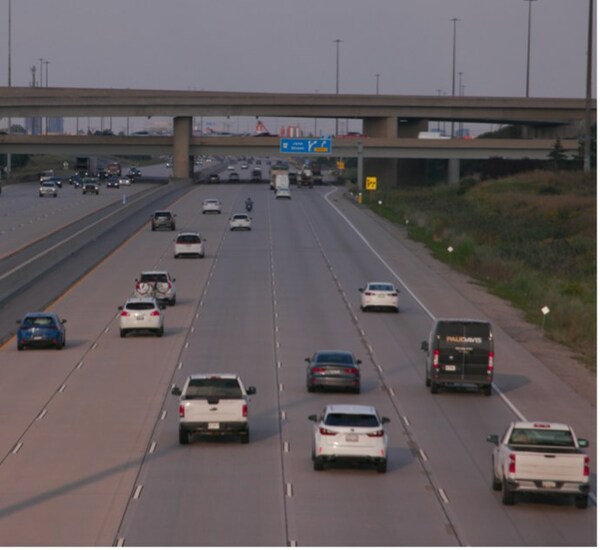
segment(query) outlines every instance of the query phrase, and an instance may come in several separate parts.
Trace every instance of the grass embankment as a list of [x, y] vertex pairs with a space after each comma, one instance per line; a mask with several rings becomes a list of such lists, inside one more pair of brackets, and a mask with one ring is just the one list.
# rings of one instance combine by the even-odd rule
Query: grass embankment
[[[528, 321], [543, 326], [548, 337], [571, 348], [590, 369], [596, 371], [596, 182], [594, 173], [584, 179], [581, 173], [565, 172], [532, 172], [498, 180], [479, 182], [469, 181], [457, 186], [438, 186], [434, 188], [407, 188], [377, 191], [366, 196], [365, 203], [381, 215], [397, 223], [407, 224], [409, 236], [428, 245], [435, 256], [476, 279], [497, 295], [523, 310]], [[544, 320], [541, 310], [546, 305], [551, 311]]]

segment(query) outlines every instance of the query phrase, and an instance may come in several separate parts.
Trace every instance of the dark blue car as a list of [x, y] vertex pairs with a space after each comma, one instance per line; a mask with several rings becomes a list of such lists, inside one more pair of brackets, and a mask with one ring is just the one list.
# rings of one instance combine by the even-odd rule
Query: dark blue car
[[67, 321], [59, 318], [55, 313], [37, 312], [30, 312], [25, 315], [22, 320], [17, 320], [19, 327], [17, 334], [17, 349], [22, 350], [26, 347], [53, 347], [60, 349], [65, 346], [66, 338], [65, 328], [64, 323]]

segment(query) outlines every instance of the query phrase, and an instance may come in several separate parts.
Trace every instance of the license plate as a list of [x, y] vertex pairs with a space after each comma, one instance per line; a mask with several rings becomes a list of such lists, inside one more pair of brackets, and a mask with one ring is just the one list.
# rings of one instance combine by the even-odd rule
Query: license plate
[[218, 430], [220, 426], [219, 422], [209, 422], [208, 425], [208, 429], [211, 430]]
[[358, 442], [359, 438], [358, 439], [358, 435], [354, 434], [350, 434], [345, 437], [346, 442]]
[[136, 315], [136, 320], [144, 320], [145, 316], [140, 314]]
[[42, 340], [42, 336], [34, 336], [33, 340]]
[[327, 371], [327, 374], [332, 375], [337, 375], [342, 374], [342, 371], [336, 369], [332, 369]]
[[556, 486], [556, 482], [552, 481], [542, 481], [542, 487], [545, 488], [555, 488]]
[[456, 366], [454, 365], [446, 365], [445, 368], [446, 371], [451, 372], [455, 372], [456, 370]]

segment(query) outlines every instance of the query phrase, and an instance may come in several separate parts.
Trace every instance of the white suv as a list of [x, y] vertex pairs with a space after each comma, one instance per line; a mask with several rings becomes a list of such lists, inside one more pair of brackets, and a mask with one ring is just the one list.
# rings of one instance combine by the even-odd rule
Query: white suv
[[163, 335], [164, 331], [164, 317], [160, 307], [156, 299], [149, 297], [147, 298], [130, 298], [124, 305], [118, 308], [121, 312], [119, 316], [120, 335], [123, 339], [128, 333], [135, 331], [151, 331], [159, 337]]
[[197, 256], [201, 258], [205, 257], [205, 249], [204, 245], [205, 239], [202, 238], [198, 232], [181, 232], [176, 238], [174, 246], [174, 258], [178, 258], [182, 256]]
[[176, 302], [176, 294], [175, 279], [166, 271], [147, 271], [140, 274], [139, 278], [136, 279], [135, 296], [142, 298], [154, 298], [160, 303], [167, 303], [173, 307]]
[[229, 220], [229, 224], [230, 230], [251, 230], [251, 218], [247, 214], [241, 213], [237, 213], [232, 216]]
[[221, 213], [221, 202], [217, 199], [204, 199], [202, 206], [202, 214], [210, 213], [214, 212], [215, 213]]
[[355, 405], [327, 405], [320, 417], [314, 415], [308, 416], [314, 423], [312, 457], [314, 470], [323, 470], [326, 462], [341, 462], [352, 463], [363, 462], [374, 464], [378, 473], [385, 473], [387, 469], [387, 436], [382, 425], [390, 421], [385, 417], [380, 417], [375, 408], [369, 406]]

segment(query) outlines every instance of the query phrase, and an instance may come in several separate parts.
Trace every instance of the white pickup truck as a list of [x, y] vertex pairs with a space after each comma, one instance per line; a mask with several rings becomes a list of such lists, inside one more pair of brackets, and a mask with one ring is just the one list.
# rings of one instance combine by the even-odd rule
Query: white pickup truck
[[190, 437], [193, 433], [204, 435], [238, 435], [242, 443], [249, 443], [248, 404], [248, 396], [256, 393], [256, 389], [250, 386], [246, 389], [238, 376], [234, 374], [196, 374], [189, 376], [182, 390], [176, 386], [172, 388], [172, 394], [180, 397], [179, 408], [179, 443], [183, 445], [188, 444]]
[[545, 493], [574, 495], [576, 508], [586, 508], [588, 503], [590, 464], [589, 458], [581, 449], [588, 446], [587, 439], [578, 439], [570, 426], [560, 423], [538, 422], [519, 422], [511, 423], [502, 437], [495, 435], [488, 435], [487, 440], [495, 445], [492, 454], [492, 486], [494, 490], [502, 490], [502, 503], [506, 505], [514, 505], [516, 493]]

